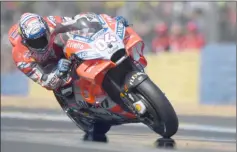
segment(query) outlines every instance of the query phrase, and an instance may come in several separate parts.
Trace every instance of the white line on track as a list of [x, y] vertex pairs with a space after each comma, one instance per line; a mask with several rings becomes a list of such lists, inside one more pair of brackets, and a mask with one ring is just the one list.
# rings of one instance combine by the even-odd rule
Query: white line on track
[[[3, 133], [7, 132], [7, 130], [12, 131], [10, 130], [14, 130], [14, 132], [19, 131], [25, 131], [29, 132], [33, 131], [45, 132], [43, 133], [48, 132], [52, 133], [55, 132], [59, 133], [76, 134], [84, 134], [83, 131], [82, 131], [78, 129], [69, 129], [71, 130], [66, 129], [48, 128], [32, 128], [28, 127], [10, 126], [1, 126], [2, 132]], [[193, 141], [201, 141], [218, 142], [223, 142], [232, 143], [236, 143], [236, 141], [235, 139], [221, 138], [205, 137], [189, 136], [174, 135], [176, 140]], [[150, 135], [151, 134], [136, 134], [120, 133], [119, 134], [114, 132], [111, 132], [111, 131], [107, 134], [111, 136], [116, 135], [127, 135], [131, 137], [132, 136], [140, 136], [141, 138], [146, 137], [144, 138], [148, 137], [149, 139]]]
[[[40, 120], [59, 121], [68, 122], [72, 121], [65, 115], [55, 114], [39, 114], [23, 112], [1, 112], [1, 118], [14, 118], [30, 120]], [[230, 133], [235, 134], [236, 132], [236, 128], [219, 127], [215, 126], [207, 125], [189, 124], [182, 123], [179, 125], [179, 129], [183, 130], [198, 131], [213, 132], [226, 133]], [[146, 127], [144, 124], [138, 123], [136, 124], [127, 124], [124, 126], [133, 126]]]

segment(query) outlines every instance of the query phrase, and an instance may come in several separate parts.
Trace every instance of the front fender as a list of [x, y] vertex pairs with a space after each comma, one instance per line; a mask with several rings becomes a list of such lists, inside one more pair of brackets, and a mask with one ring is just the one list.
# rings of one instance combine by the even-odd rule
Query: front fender
[[148, 75], [142, 72], [135, 71], [131, 71], [133, 72], [128, 73], [125, 78], [124, 87], [124, 91], [127, 92], [128, 92], [137, 86], [145, 80], [149, 78]]

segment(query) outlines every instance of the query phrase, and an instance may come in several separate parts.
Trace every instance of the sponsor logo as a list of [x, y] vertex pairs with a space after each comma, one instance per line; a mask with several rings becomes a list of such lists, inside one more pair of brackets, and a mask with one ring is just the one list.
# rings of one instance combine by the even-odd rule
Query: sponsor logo
[[51, 80], [50, 80], [48, 84], [50, 85], [48, 86], [54, 86], [56, 83], [57, 85], [57, 83], [59, 79], [56, 74], [55, 74]]
[[[135, 74], [131, 77], [129, 84], [130, 82], [130, 85], [134, 85], [133, 84], [135, 80], [136, 78], [137, 80], [138, 76], [143, 77], [140, 75], [147, 75], [145, 73], [139, 72]], [[142, 79], [140, 78], [139, 78], [140, 80]]]
[[84, 51], [85, 52], [80, 52], [76, 53], [79, 58], [86, 58], [88, 56], [88, 52]]
[[23, 62], [18, 62], [17, 65], [19, 69], [25, 69], [31, 67], [31, 63]]
[[75, 40], [86, 42], [90, 42], [90, 40], [88, 38], [82, 37], [78, 35], [74, 35], [73, 38]]
[[138, 113], [143, 114], [146, 112], [146, 107], [142, 101], [140, 100], [136, 102], [133, 104], [133, 105], [137, 111]]
[[117, 27], [116, 33], [122, 40], [124, 36], [124, 29], [125, 29], [122, 23], [118, 22]]
[[96, 52], [95, 52], [92, 50], [88, 50], [84, 51], [81, 51], [75, 54], [80, 58], [83, 59], [90, 59], [100, 57], [100, 54]]
[[37, 68], [33, 68], [33, 70], [32, 71], [28, 73], [28, 75], [32, 80], [36, 82], [36, 81], [40, 81], [41, 76], [42, 78], [42, 74]]
[[137, 104], [135, 104], [135, 109], [139, 112], [140, 112], [142, 108], [141, 109], [141, 105]]
[[78, 49], [83, 49], [84, 47], [84, 45], [80, 43], [72, 41], [68, 41], [67, 46], [68, 47]]

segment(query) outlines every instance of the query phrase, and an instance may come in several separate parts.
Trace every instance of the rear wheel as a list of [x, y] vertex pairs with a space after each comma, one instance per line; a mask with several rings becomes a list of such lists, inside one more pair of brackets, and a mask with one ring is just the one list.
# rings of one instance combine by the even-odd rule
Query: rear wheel
[[176, 114], [172, 106], [169, 101], [164, 94], [150, 79], [147, 79], [140, 84], [136, 87], [136, 88], [138, 92], [143, 98], [144, 103], [148, 109], [147, 116], [151, 119], [152, 123], [151, 125], [147, 124], [149, 127], [157, 133], [166, 138], [170, 138], [172, 136], [177, 132], [178, 128], [178, 119]]

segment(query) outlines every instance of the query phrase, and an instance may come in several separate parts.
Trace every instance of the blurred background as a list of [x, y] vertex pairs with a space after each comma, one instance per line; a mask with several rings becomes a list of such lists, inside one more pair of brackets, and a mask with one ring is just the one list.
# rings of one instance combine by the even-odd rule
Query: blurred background
[[[221, 105], [236, 105], [236, 6], [236, 2], [227, 2], [223, 1], [217, 2], [176, 2], [171, 2], [1, 2], [1, 62], [2, 96], [39, 96], [40, 86], [34, 84], [19, 72], [16, 69], [11, 57], [11, 47], [8, 38], [7, 33], [12, 24], [17, 22], [21, 14], [25, 12], [30, 12], [37, 13], [44, 16], [50, 15], [73, 16], [81, 12], [91, 11], [97, 13], [104, 13], [112, 16], [121, 15], [128, 19], [137, 33], [142, 37], [146, 45], [145, 50], [145, 54], [148, 60], [147, 72], [173, 102], [178, 104], [187, 103]], [[45, 92], [45, 97], [52, 95]]]

